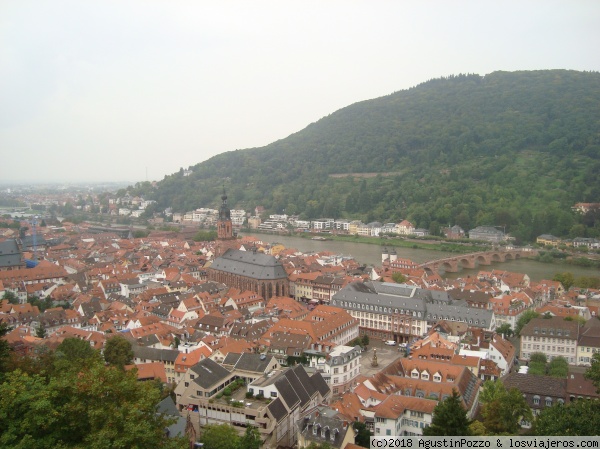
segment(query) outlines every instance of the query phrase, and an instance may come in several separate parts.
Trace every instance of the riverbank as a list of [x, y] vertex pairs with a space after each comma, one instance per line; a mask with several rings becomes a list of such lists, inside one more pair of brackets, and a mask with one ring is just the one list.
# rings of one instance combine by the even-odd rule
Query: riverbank
[[[325, 234], [326, 238], [321, 233], [300, 232], [274, 233], [252, 231], [251, 233], [298, 238], [316, 241], [332, 241], [373, 245], [389, 248], [403, 248], [419, 250], [436, 251], [444, 253], [466, 254], [476, 252], [493, 250], [493, 245], [482, 243], [473, 243], [462, 241], [455, 241], [426, 239], [402, 237], [371, 237], [341, 234]], [[587, 257], [580, 252], [564, 253], [560, 258], [551, 252], [541, 250], [540, 255], [547, 254], [546, 258], [538, 256], [534, 260], [545, 264], [566, 265], [596, 269], [600, 268], [600, 261], [597, 257]]]
[[254, 230], [242, 230], [242, 233], [262, 234], [275, 236], [281, 236], [298, 238], [316, 240], [328, 240], [353, 243], [360, 243], [392, 248], [394, 247], [403, 248], [420, 249], [445, 252], [446, 253], [468, 253], [491, 250], [491, 245], [428, 239], [426, 240], [416, 238], [398, 237], [371, 237], [354, 235], [338, 234], [326, 234], [306, 232], [295, 232], [279, 233]]

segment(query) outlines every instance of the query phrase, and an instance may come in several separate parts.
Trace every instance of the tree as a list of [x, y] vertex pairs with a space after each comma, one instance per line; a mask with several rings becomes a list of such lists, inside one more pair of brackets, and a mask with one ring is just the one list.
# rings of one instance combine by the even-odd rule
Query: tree
[[452, 395], [439, 402], [434, 409], [432, 422], [430, 426], [423, 429], [423, 436], [466, 436], [470, 435], [469, 427], [470, 423], [467, 417], [467, 413], [462, 404], [460, 396], [456, 389], [453, 388]]
[[503, 392], [505, 392], [505, 388], [502, 382], [487, 380], [483, 384], [479, 398], [479, 401], [484, 405], [494, 401], [500, 397]]
[[56, 349], [54, 354], [55, 362], [55, 366], [58, 368], [69, 368], [73, 367], [78, 370], [81, 364], [90, 361], [94, 362], [101, 361], [101, 355], [99, 351], [92, 348], [89, 342], [72, 337], [73, 338], [66, 338]]
[[199, 440], [203, 443], [205, 449], [238, 449], [239, 447], [240, 438], [235, 430], [231, 425], [225, 424], [219, 425], [208, 425], [204, 427]]
[[596, 388], [598, 393], [600, 393], [600, 353], [594, 353], [592, 359], [591, 365], [586, 371], [584, 375], [586, 379], [591, 380]]
[[513, 331], [511, 326], [510, 323], [503, 323], [503, 324], [496, 328], [496, 333], [502, 334], [505, 339], [506, 339], [512, 336], [514, 332]]
[[238, 447], [241, 449], [259, 449], [262, 443], [260, 434], [257, 428], [253, 426], [248, 426], [243, 436], [240, 438]]
[[47, 333], [45, 327], [42, 323], [39, 323], [37, 327], [36, 326], [35, 335], [36, 337], [42, 339], [46, 337], [47, 335]]
[[538, 313], [533, 310], [529, 309], [524, 312], [521, 315], [518, 319], [515, 328], [515, 335], [520, 335], [520, 333], [524, 326], [525, 326], [534, 318], [535, 318], [539, 317], [539, 313]]
[[475, 436], [483, 436], [487, 435], [487, 431], [484, 425], [481, 421], [475, 420], [469, 425], [469, 427], [470, 435]]
[[600, 427], [600, 401], [580, 399], [568, 404], [554, 404], [553, 406], [544, 408], [534, 421], [533, 430], [533, 434], [541, 436], [582, 436], [597, 435]]
[[2, 298], [8, 300], [10, 304], [17, 304], [19, 303], [19, 299], [18, 298], [12, 291], [7, 290], [4, 293], [4, 297]]
[[115, 366], [123, 370], [125, 365], [131, 364], [134, 356], [131, 344], [125, 337], [118, 335], [107, 339], [104, 350], [104, 358], [107, 363]]
[[483, 423], [489, 434], [514, 434], [518, 432], [521, 420], [532, 421], [533, 417], [531, 410], [526, 401], [519, 390], [515, 388], [508, 390], [499, 382], [498, 388], [495, 390], [491, 400], [485, 403], [482, 412], [484, 419]]
[[406, 276], [399, 272], [396, 272], [392, 274], [392, 278], [394, 281], [395, 282], [401, 284], [406, 282], [407, 278]]
[[554, 281], [557, 281], [561, 283], [565, 289], [565, 290], [569, 290], [572, 285], [573, 285], [575, 280], [574, 277], [573, 273], [569, 272], [564, 272], [562, 273], [557, 273], [553, 278]]
[[355, 444], [366, 448], [370, 448], [370, 438], [372, 435], [365, 423], [357, 421], [353, 423], [353, 427], [356, 433], [355, 440]]
[[48, 379], [39, 375], [30, 375], [17, 370], [9, 374], [0, 386], [0, 447], [22, 448], [37, 447], [110, 449], [115, 447], [139, 449], [151, 447], [169, 449], [188, 447], [183, 439], [169, 439], [163, 430], [173, 421], [155, 413], [159, 398], [159, 393], [152, 382], [138, 382], [135, 374], [108, 367], [99, 360], [89, 366], [78, 370], [64, 371]]
[[547, 357], [545, 353], [539, 352], [533, 352], [530, 356], [530, 363], [532, 362], [537, 363], [541, 363], [545, 365], [547, 362]]
[[368, 335], [366, 334], [364, 334], [362, 338], [363, 346], [368, 346], [370, 341]]
[[553, 358], [548, 365], [547, 370], [549, 376], [563, 378], [567, 378], [568, 372], [569, 367], [568, 362], [565, 357], [559, 356]]
[[9, 344], [3, 337], [9, 333], [10, 329], [6, 323], [0, 321], [0, 381], [2, 380], [2, 376], [4, 372], [8, 371], [8, 364], [11, 353], [11, 348]]

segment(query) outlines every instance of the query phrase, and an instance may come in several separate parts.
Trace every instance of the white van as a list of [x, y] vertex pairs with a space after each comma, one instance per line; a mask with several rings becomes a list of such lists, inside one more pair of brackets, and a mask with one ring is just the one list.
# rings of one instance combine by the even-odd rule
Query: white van
[[384, 342], [385, 345], [394, 346], [396, 345], [396, 342], [393, 340], [389, 340]]

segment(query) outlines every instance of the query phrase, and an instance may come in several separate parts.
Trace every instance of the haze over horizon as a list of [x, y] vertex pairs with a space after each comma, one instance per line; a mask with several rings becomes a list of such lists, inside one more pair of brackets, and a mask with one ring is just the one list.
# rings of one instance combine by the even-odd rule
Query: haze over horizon
[[28, 1], [2, 2], [0, 13], [0, 182], [87, 182], [156, 180], [227, 151], [263, 146], [285, 137], [348, 105], [413, 87], [429, 79], [465, 73], [484, 75], [496, 71], [559, 69], [600, 71], [597, 43], [600, 36], [600, 3], [594, 1], [506, 2], [490, 4], [473, 1], [385, 1], [278, 2], [272, 1], [181, 2], [173, 3], [133, 0], [120, 2]]

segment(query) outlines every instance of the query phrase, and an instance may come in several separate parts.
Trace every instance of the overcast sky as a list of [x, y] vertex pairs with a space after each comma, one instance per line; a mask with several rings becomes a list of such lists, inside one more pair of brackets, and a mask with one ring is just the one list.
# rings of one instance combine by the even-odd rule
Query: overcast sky
[[53, 0], [0, 0], [0, 181], [153, 181], [226, 151], [263, 146], [291, 134], [347, 105], [409, 88], [429, 79], [460, 73], [547, 69], [600, 70], [600, 0], [532, 1], [386, 0], [253, 1]]

